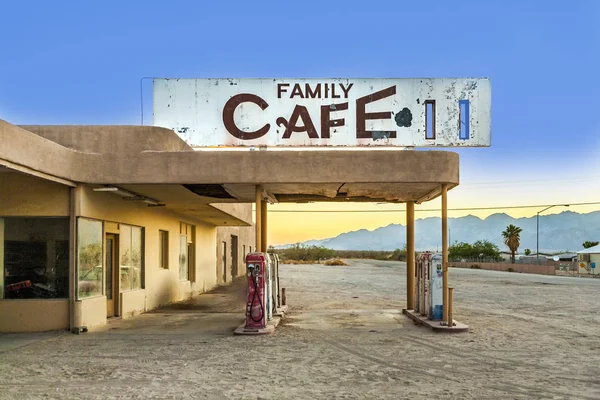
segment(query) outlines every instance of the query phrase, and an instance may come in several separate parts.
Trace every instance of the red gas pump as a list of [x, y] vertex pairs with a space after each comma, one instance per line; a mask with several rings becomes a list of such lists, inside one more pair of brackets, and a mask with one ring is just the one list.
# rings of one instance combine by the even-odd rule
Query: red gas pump
[[246, 258], [248, 286], [248, 296], [246, 308], [246, 323], [245, 328], [254, 329], [262, 329], [266, 328], [267, 314], [266, 306], [265, 287], [266, 259], [264, 253], [249, 253]]
[[266, 253], [249, 253], [246, 257], [247, 279], [248, 289], [247, 293], [246, 314], [246, 321], [234, 331], [235, 334], [248, 335], [253, 335], [268, 334], [272, 333], [283, 316], [283, 314], [287, 309], [286, 305], [279, 308], [276, 307], [278, 294], [271, 293], [273, 290], [278, 292], [278, 286], [272, 282], [278, 279], [271, 274], [277, 274], [275, 262], [276, 259]]

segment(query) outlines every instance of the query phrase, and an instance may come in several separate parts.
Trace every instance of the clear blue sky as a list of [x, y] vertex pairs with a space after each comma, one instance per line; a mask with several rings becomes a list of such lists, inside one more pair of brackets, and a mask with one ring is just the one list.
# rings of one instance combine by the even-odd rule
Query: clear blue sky
[[[18, 124], [140, 124], [140, 78], [146, 76], [179, 77], [490, 77], [492, 81], [492, 148], [460, 150], [463, 182], [500, 181], [543, 179], [550, 185], [552, 179], [600, 177], [600, 1], [370, 1], [274, 1], [270, 2], [224, 1], [125, 1], [47, 2], [15, 1], [3, 3], [0, 30], [0, 118]], [[600, 178], [587, 185], [568, 185], [573, 192], [567, 201], [593, 201], [582, 193], [586, 186], [600, 187]], [[563, 201], [562, 197], [522, 198], [516, 193], [514, 203]], [[600, 196], [600, 190], [591, 188], [595, 200]], [[150, 97], [145, 104], [149, 115]], [[560, 183], [562, 193], [566, 183]]]

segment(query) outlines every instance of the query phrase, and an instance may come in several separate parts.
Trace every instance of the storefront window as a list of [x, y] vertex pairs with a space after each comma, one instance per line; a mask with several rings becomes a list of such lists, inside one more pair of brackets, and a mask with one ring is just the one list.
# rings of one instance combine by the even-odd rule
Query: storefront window
[[120, 224], [120, 290], [123, 291], [139, 289], [143, 288], [143, 233], [142, 228], [138, 227]]
[[102, 295], [103, 275], [103, 229], [102, 222], [80, 218], [78, 220], [78, 298], [82, 298], [94, 296]]
[[69, 218], [34, 218], [8, 217], [0, 219], [0, 298], [19, 299], [68, 298], [69, 244]]

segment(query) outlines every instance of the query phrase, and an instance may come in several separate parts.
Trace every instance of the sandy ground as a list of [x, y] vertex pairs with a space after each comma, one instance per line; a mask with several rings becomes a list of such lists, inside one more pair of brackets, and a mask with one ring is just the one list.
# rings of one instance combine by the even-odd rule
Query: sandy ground
[[317, 265], [285, 265], [281, 267], [281, 284], [287, 288], [290, 314], [271, 337], [235, 337], [231, 332], [243, 321], [244, 287], [241, 280], [184, 304], [177, 304], [128, 320], [112, 322], [104, 328], [78, 336], [69, 334], [0, 335], [0, 399], [57, 398], [107, 399], [111, 398], [318, 399], [415, 399], [419, 398], [516, 399], [600, 399], [600, 280], [456, 269], [450, 271], [451, 286], [455, 287], [455, 318], [471, 326], [471, 333], [449, 335], [437, 334], [416, 326], [399, 312], [405, 304], [405, 266], [401, 262], [355, 261], [346, 267], [329, 267]]

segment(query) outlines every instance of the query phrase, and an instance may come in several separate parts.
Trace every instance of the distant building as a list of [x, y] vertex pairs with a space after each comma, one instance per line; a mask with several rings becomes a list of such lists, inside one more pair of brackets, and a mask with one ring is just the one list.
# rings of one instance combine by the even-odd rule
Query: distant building
[[600, 245], [597, 245], [577, 252], [578, 257], [578, 261], [579, 273], [598, 273], [600, 268]]
[[558, 262], [559, 261], [567, 261], [571, 262], [573, 261], [577, 261], [578, 257], [578, 254], [576, 253], [561, 253], [563, 254], [558, 254], [550, 257], [552, 260], [554, 256], [558, 256], [559, 258]]

